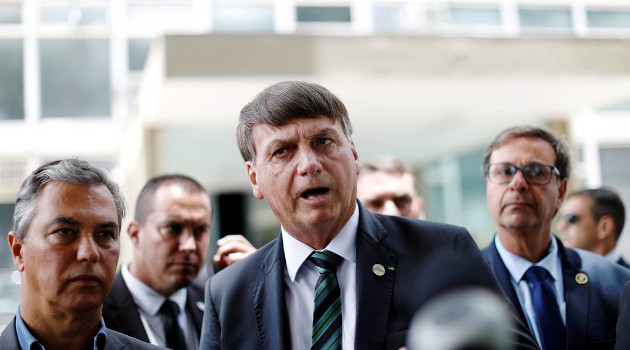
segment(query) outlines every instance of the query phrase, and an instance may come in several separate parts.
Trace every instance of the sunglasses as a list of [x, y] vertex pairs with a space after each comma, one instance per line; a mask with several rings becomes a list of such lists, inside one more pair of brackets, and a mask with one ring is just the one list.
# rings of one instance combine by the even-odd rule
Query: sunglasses
[[567, 213], [560, 218], [563, 220], [564, 220], [570, 224], [575, 224], [580, 220], [580, 216], [577, 215], [572, 213]]

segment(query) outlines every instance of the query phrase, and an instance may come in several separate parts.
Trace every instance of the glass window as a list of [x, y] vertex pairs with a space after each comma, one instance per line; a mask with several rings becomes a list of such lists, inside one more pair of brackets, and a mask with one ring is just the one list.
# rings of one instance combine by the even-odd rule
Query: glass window
[[21, 24], [21, 8], [20, 4], [0, 4], [0, 24]]
[[269, 32], [273, 31], [274, 25], [274, 11], [272, 6], [268, 5], [247, 5], [219, 4], [215, 3], [212, 8], [212, 15], [213, 31], [218, 32], [258, 32], [265, 31]]
[[0, 120], [20, 119], [24, 119], [23, 76], [23, 44], [22, 40], [6, 39], [8, 40], [0, 40], [0, 78], [0, 116]]
[[297, 22], [351, 22], [351, 11], [349, 6], [296, 6], [297, 14]]
[[630, 28], [630, 11], [597, 10], [587, 10], [587, 16], [588, 26], [594, 28]]
[[67, 117], [110, 116], [109, 48], [109, 41], [105, 39], [73, 39], [69, 40], [59, 39], [45, 39], [40, 41], [40, 59], [41, 81], [42, 117]]
[[390, 4], [373, 4], [373, 18], [374, 26], [375, 30], [393, 30], [401, 28], [402, 18], [402, 13], [400, 5]]
[[103, 23], [107, 23], [107, 9], [104, 7], [42, 7], [41, 17], [42, 23], [57, 23], [73, 25], [86, 25]]
[[[600, 148], [600, 154], [602, 185], [610, 187], [617, 191], [626, 207], [626, 213], [628, 213], [628, 207], [630, 207], [630, 182], [627, 180], [630, 179], [630, 168], [627, 164], [627, 160], [630, 159], [630, 148], [626, 147], [613, 147], [609, 148]], [[621, 238], [627, 242], [628, 238], [628, 232], [630, 232], [630, 226], [627, 219], [626, 221]]]
[[486, 188], [481, 165], [484, 151], [479, 151], [474, 153], [462, 156], [460, 159], [460, 164], [463, 200], [463, 206], [464, 220], [462, 224], [467, 227], [477, 242], [481, 247], [485, 247], [493, 237], [495, 228], [494, 222], [488, 210], [486, 199]]
[[525, 27], [552, 28], [572, 28], [572, 19], [570, 10], [567, 8], [557, 8], [533, 9], [521, 8], [519, 11], [520, 26]]
[[458, 6], [452, 6], [450, 9], [450, 23], [457, 25], [482, 25], [501, 26], [501, 14], [498, 8], [467, 7]]
[[14, 209], [14, 204], [0, 203], [0, 228], [4, 244], [0, 244], [0, 326], [8, 322], [17, 309], [20, 297], [20, 286], [14, 282], [19, 278], [19, 274], [16, 270], [14, 266], [10, 249], [6, 241], [6, 234], [11, 230], [13, 213]]
[[8, 244], [6, 242], [6, 237], [7, 233], [11, 231], [12, 225], [12, 220], [14, 208], [14, 204], [0, 203], [0, 232], [2, 232], [4, 244], [0, 244], [0, 269], [14, 269], [12, 257]]
[[128, 39], [128, 49], [129, 71], [139, 71], [143, 70], [150, 50], [152, 39]]

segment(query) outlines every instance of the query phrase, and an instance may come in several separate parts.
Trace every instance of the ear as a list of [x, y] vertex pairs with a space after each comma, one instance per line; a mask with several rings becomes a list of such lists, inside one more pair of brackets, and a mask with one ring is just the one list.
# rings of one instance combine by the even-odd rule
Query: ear
[[564, 200], [566, 193], [567, 185], [568, 181], [566, 178], [562, 180], [559, 186], [558, 199], [556, 211], [560, 208]]
[[354, 144], [353, 140], [350, 140], [350, 145], [352, 154], [355, 161], [356, 173], [358, 176], [361, 170], [361, 165], [359, 161], [359, 157]]
[[426, 215], [424, 209], [425, 202], [423, 198], [422, 197], [418, 197], [417, 200], [417, 204], [419, 215], [419, 219], [424, 220], [426, 219]]
[[23, 244], [22, 240], [18, 238], [16, 233], [12, 230], [7, 236], [8, 243], [10, 247], [11, 252], [15, 267], [20, 272], [24, 271]]
[[139, 222], [134, 220], [129, 225], [127, 231], [131, 241], [135, 247], [139, 242], [139, 233], [141, 226]]
[[597, 224], [597, 237], [598, 239], [603, 240], [609, 237], [614, 235], [615, 227], [614, 221], [612, 217], [608, 215], [606, 215], [601, 218], [600, 219]]
[[265, 197], [261, 190], [258, 183], [257, 176], [256, 168], [251, 161], [247, 161], [246, 164], [249, 181], [252, 188], [253, 194], [257, 199], [261, 200]]

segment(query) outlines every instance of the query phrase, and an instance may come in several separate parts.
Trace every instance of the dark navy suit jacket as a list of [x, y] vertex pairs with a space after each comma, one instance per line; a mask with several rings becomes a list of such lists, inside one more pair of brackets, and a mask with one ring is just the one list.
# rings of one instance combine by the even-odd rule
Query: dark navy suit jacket
[[[149, 342], [147, 334], [142, 324], [137, 306], [120, 272], [118, 272], [115, 279], [112, 289], [109, 294], [104, 303], [103, 310], [103, 316], [106, 327], [128, 335], [146, 342]], [[186, 313], [191, 316], [193, 325], [197, 331], [197, 334], [201, 334], [201, 328], [203, 317], [203, 312], [200, 307], [203, 305], [203, 298], [204, 294], [203, 289], [195, 285], [190, 285], [187, 289]]]
[[[110, 329], [107, 329], [107, 340], [104, 350], [111, 350], [135, 349], [146, 350], [159, 350], [164, 348], [155, 346], [138, 340], [132, 337], [120, 333]], [[15, 317], [3, 331], [0, 337], [0, 349], [6, 350], [13, 349], [21, 350], [17, 336], [15, 325]]]
[[[563, 274], [564, 294], [566, 310], [567, 349], [571, 350], [580, 349], [612, 349], [615, 343], [615, 330], [622, 287], [630, 278], [630, 270], [613, 263], [596, 254], [578, 249], [567, 248], [557, 239]], [[493, 240], [482, 252], [505, 292], [517, 311], [524, 324], [528, 324], [526, 317], [511, 282], [510, 275], [505, 265], [499, 255]], [[578, 272], [586, 275], [588, 279], [587, 283], [581, 284], [575, 279]]]
[[[430, 289], [432, 280], [418, 281], [421, 268], [435, 258], [438, 251], [442, 257], [456, 256], [475, 266], [483, 277], [490, 278], [496, 291], [501, 291], [468, 231], [461, 227], [391, 216], [372, 214], [359, 204], [359, 222], [356, 241], [356, 279], [357, 311], [355, 349], [397, 349], [405, 345], [407, 332], [412, 317], [420, 304], [418, 284]], [[276, 239], [260, 249], [256, 253], [218, 273], [209, 280], [206, 287], [206, 309], [200, 345], [200, 349], [288, 349], [290, 345], [290, 334], [285, 299], [284, 277], [286, 264], [281, 239]], [[380, 264], [388, 268], [383, 276], [376, 276], [371, 269], [374, 264]]]

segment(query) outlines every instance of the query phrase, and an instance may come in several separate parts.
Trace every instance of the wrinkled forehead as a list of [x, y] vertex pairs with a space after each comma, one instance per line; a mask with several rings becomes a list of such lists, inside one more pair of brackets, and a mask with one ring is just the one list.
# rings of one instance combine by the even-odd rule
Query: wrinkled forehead
[[369, 171], [371, 172], [360, 173], [358, 180], [358, 195], [367, 194], [374, 196], [397, 195], [408, 194], [413, 196], [417, 194], [415, 187], [415, 178], [409, 173], [388, 172], [380, 171]]

